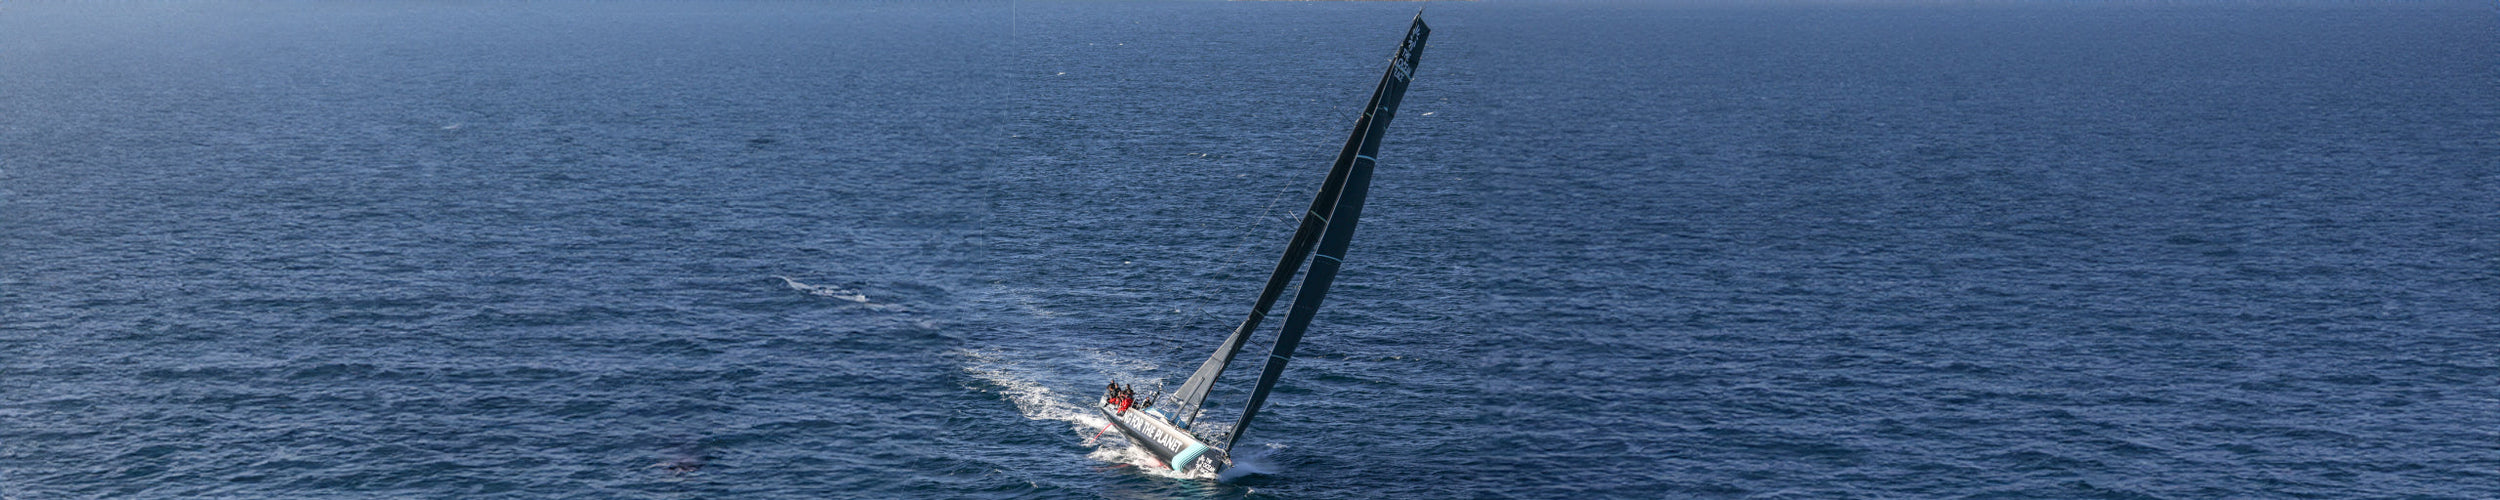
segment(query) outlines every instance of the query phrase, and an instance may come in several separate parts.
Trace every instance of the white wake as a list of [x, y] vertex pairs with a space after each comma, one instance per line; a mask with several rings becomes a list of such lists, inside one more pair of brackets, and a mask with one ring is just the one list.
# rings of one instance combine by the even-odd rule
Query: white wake
[[970, 361], [965, 371], [996, 386], [999, 393], [1015, 405], [1019, 413], [1031, 420], [1054, 420], [1068, 423], [1072, 441], [1079, 442], [1100, 436], [1090, 444], [1096, 448], [1086, 456], [1100, 461], [1126, 465], [1139, 472], [1157, 476], [1182, 479], [1214, 479], [1207, 477], [1170, 470], [1162, 466], [1158, 460], [1140, 447], [1132, 446], [1115, 430], [1104, 431], [1110, 422], [1094, 412], [1085, 401], [1093, 398], [1085, 396], [1062, 396], [1040, 383], [1021, 375], [1026, 367], [995, 350], [959, 350], [958, 354]]

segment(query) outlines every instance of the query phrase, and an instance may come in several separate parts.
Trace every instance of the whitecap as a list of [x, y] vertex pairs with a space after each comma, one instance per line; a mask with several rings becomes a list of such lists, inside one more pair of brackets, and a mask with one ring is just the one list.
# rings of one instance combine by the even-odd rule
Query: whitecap
[[862, 304], [870, 303], [870, 299], [862, 293], [828, 285], [812, 285], [796, 281], [784, 276], [773, 276], [783, 281], [789, 288], [817, 296], [835, 298]]

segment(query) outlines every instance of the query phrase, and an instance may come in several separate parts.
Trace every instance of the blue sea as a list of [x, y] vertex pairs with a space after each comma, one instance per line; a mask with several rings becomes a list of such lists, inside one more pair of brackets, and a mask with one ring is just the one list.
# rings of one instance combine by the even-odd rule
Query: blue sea
[[[1174, 388], [1244, 315], [1418, 6], [1399, 2], [0, 2], [0, 498], [1484, 498], [2500, 498], [2500, 15], [2489, 2], [1433, 2], [1422, 15], [1436, 30], [1386, 144], [1360, 233], [1300, 355], [1220, 478], [1160, 473], [1084, 408], [1108, 380]], [[1266, 347], [1262, 336], [1215, 393], [1208, 420], [1230, 425]]]

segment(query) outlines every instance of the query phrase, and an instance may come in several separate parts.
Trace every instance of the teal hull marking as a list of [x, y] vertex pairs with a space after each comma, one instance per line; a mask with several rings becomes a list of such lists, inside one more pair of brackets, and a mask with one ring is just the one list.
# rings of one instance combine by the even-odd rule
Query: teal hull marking
[[1179, 453], [1173, 456], [1169, 463], [1172, 470], [1177, 471], [1183, 470], [1189, 464], [1210, 449], [1206, 445], [1199, 443], [1193, 443]]

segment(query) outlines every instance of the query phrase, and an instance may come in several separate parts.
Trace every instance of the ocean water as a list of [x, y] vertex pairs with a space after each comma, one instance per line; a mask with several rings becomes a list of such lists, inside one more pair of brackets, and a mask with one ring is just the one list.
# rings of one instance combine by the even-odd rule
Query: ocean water
[[[2500, 17], [2488, 3], [1446, 3], [1424, 13], [1437, 30], [1385, 147], [1370, 207], [1330, 302], [1238, 455], [1244, 472], [1213, 479], [1155, 473], [1081, 408], [1107, 379], [1177, 385], [1245, 311], [1417, 4], [1360, 2], [326, 3], [0, 3], [0, 498], [2500, 498]], [[1229, 422], [1249, 380], [1217, 389], [1209, 421]]]

